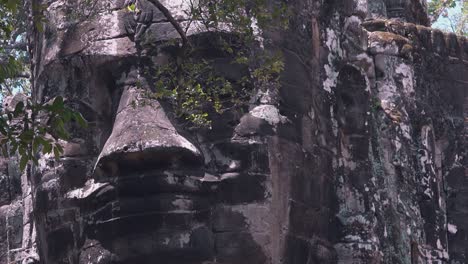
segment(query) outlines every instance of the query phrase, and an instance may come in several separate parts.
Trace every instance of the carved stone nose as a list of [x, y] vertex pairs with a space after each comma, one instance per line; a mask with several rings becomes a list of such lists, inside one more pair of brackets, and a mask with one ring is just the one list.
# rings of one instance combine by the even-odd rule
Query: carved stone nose
[[119, 105], [112, 132], [105, 144], [99, 156], [97, 165], [103, 167], [118, 166], [119, 170], [134, 169], [155, 169], [178, 168], [198, 166], [203, 163], [203, 158], [201, 153], [195, 145], [178, 133], [166, 114], [163, 108], [157, 100], [151, 100], [145, 97], [144, 91], [133, 87], [124, 89]]

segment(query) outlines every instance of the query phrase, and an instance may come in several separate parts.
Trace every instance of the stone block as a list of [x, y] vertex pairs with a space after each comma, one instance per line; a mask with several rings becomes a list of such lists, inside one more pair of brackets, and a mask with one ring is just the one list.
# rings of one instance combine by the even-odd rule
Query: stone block
[[457, 35], [453, 33], [446, 33], [445, 36], [446, 46], [447, 52], [449, 56], [459, 58], [461, 55], [460, 48], [460, 44], [459, 46]]
[[289, 213], [290, 225], [290, 233], [302, 237], [310, 237], [317, 236], [326, 237], [329, 233], [329, 229], [338, 229], [338, 226], [331, 226], [330, 224], [332, 216], [332, 213], [329, 208], [323, 207], [315, 208], [309, 207], [301, 203], [296, 202], [292, 200], [290, 203]]
[[416, 26], [419, 40], [423, 48], [424, 48], [428, 51], [432, 51], [432, 34], [431, 29], [423, 26]]
[[218, 188], [217, 193], [217, 200], [225, 203], [232, 204], [249, 203], [259, 201], [264, 201], [269, 195], [267, 191], [266, 184], [267, 176], [262, 174], [246, 173], [242, 173], [222, 180]]
[[217, 260], [222, 263], [230, 264], [247, 263], [265, 263], [266, 258], [259, 245], [254, 242], [251, 234], [247, 232], [226, 232], [215, 234], [215, 240], [216, 250], [218, 254]]
[[442, 56], [444, 56], [445, 55], [447, 50], [446, 47], [445, 37], [443, 32], [437, 29], [433, 29], [432, 32], [432, 38], [431, 36], [433, 51], [435, 52]]
[[302, 239], [293, 235], [288, 235], [286, 239], [286, 244], [287, 244], [285, 256], [285, 264], [309, 264], [309, 253], [311, 246], [309, 242]]
[[213, 226], [214, 232], [237, 232], [249, 230], [244, 216], [242, 213], [232, 210], [230, 206], [218, 205], [213, 210]]
[[460, 50], [461, 56], [463, 60], [468, 61], [468, 38], [467, 38], [463, 36], [459, 36], [458, 39], [459, 44], [460, 46]]

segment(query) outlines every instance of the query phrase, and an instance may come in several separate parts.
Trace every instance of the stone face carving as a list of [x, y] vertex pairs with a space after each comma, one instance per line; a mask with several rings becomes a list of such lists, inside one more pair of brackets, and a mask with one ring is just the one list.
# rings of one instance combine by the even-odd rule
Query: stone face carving
[[[138, 12], [129, 12], [123, 4], [85, 21], [62, 29], [53, 24], [47, 25], [52, 37], [45, 39], [47, 47], [40, 62], [44, 67], [38, 75], [37, 96], [43, 100], [59, 95], [66, 97], [71, 105], [83, 113], [90, 123], [90, 130], [72, 127], [73, 139], [66, 144], [64, 156], [57, 162], [45, 156], [37, 169], [36, 198], [38, 234], [40, 238], [39, 248], [45, 263], [156, 263], [204, 263], [217, 261], [221, 263], [266, 263], [271, 257], [267, 255], [267, 245], [273, 242], [268, 234], [271, 193], [266, 139], [260, 136], [264, 127], [268, 130], [285, 121], [273, 104], [244, 115], [241, 108], [236, 108], [214, 117], [211, 129], [190, 130], [176, 117], [167, 100], [152, 99], [145, 94], [154, 88], [154, 81], [145, 70], [163, 66], [174, 54], [166, 43], [180, 36], [159, 10], [146, 1], [137, 1]], [[229, 77], [239, 75], [232, 62], [223, 57], [214, 57], [217, 67]], [[50, 17], [60, 17], [70, 3], [55, 1], [47, 10]], [[249, 137], [236, 137], [234, 131], [241, 119], [249, 126]], [[197, 38], [197, 45], [209, 45], [208, 40], [193, 28], [186, 34]], [[165, 2], [178, 20], [177, 8], [187, 8], [184, 3]], [[217, 56], [212, 49], [205, 56]], [[245, 134], [245, 129], [238, 129], [238, 134]]]
[[[150, 98], [146, 93], [154, 88], [154, 80], [146, 70], [163, 65], [176, 55], [172, 45], [180, 36], [161, 12], [146, 0], [135, 1], [140, 11], [133, 14], [124, 6], [132, 1], [98, 1], [92, 9], [78, 16], [72, 10], [83, 8], [82, 1], [55, 0], [46, 2], [44, 31], [33, 34], [34, 98], [45, 101], [62, 94], [70, 106], [82, 113], [89, 122], [87, 130], [71, 123], [72, 139], [64, 144], [64, 153], [59, 160], [44, 155], [28, 175], [21, 176], [22, 185], [11, 198], [0, 193], [0, 262], [62, 264], [129, 264], [140, 263], [215, 264], [416, 263], [466, 263], [467, 230], [464, 125], [468, 51], [466, 39], [418, 25], [425, 23], [424, 1], [288, 1], [291, 14], [289, 30], [263, 33], [265, 47], [282, 51], [285, 68], [281, 76], [281, 87], [261, 91], [255, 86], [247, 107], [235, 108], [213, 117], [212, 129], [193, 129], [177, 116], [167, 100]], [[234, 67], [229, 59], [211, 48], [210, 37], [196, 23], [184, 24], [186, 1], [161, 1], [187, 30], [187, 36], [206, 50], [199, 57], [214, 59], [217, 71], [233, 79], [240, 78], [246, 69]], [[0, 177], [0, 189], [12, 187]], [[12, 176], [10, 170], [1, 169], [3, 174]], [[394, 13], [405, 5], [405, 13]]]

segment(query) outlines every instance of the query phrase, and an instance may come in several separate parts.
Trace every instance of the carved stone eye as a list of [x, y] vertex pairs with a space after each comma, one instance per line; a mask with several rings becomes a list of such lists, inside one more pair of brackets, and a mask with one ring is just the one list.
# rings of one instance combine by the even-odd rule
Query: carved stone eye
[[345, 66], [340, 72], [338, 80], [338, 84], [336, 90], [336, 112], [339, 125], [343, 132], [348, 135], [357, 134], [365, 134], [368, 108], [368, 102], [369, 96], [366, 90], [366, 80], [358, 70], [351, 66]]

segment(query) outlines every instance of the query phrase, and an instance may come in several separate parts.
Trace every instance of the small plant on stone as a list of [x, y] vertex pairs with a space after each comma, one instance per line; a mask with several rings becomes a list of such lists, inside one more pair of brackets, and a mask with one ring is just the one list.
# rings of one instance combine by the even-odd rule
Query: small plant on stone
[[[148, 96], [160, 99], [166, 99], [171, 102], [174, 107], [176, 115], [196, 127], [211, 127], [211, 115], [215, 113], [220, 114], [228, 109], [245, 105], [253, 92], [253, 88], [265, 90], [279, 87], [279, 77], [284, 67], [281, 54], [266, 51], [273, 45], [269, 40], [263, 38], [263, 33], [268, 31], [283, 30], [288, 27], [289, 15], [285, 4], [272, 4], [265, 0], [200, 0], [190, 2], [190, 9], [186, 12], [189, 22], [185, 30], [170, 16], [168, 20], [173, 22], [181, 35], [182, 43], [175, 42], [167, 44], [178, 50], [170, 62], [166, 65], [159, 65], [149, 71], [153, 73], [156, 90], [153, 94]], [[197, 38], [187, 38], [185, 34], [191, 26], [198, 27], [198, 31], [209, 37], [209, 42], [213, 49], [224, 57], [230, 59], [232, 64], [243, 65], [246, 70], [242, 77], [234, 80], [220, 74], [214, 67], [216, 58], [208, 59], [198, 56], [206, 42], [197, 45]], [[126, 8], [131, 12], [138, 10], [138, 3], [130, 0]], [[159, 8], [161, 4], [157, 1], [150, 1]]]

